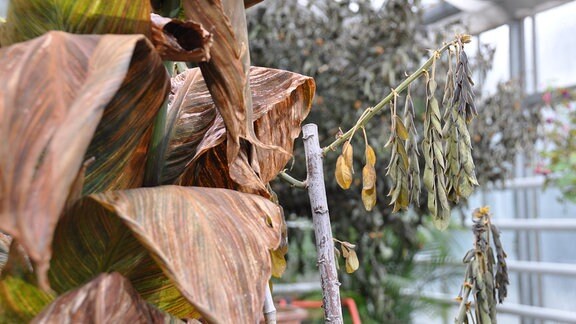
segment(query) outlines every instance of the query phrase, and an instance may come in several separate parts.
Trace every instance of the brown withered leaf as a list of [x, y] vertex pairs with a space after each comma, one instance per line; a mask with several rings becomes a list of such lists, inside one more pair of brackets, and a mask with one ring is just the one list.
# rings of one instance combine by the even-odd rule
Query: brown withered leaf
[[370, 164], [366, 164], [363, 169], [362, 175], [363, 185], [363, 189], [370, 190], [370, 189], [374, 189], [376, 184], [376, 172], [374, 166]]
[[211, 26], [214, 41], [210, 61], [199, 64], [203, 76], [217, 109], [222, 117], [227, 131], [226, 154], [231, 178], [241, 185], [252, 180], [243, 178], [246, 172], [236, 169], [240, 164], [235, 162], [239, 154], [242, 139], [252, 143], [257, 143], [253, 125], [252, 97], [249, 79], [250, 66], [249, 47], [244, 2], [235, 0], [184, 0], [183, 5], [186, 17], [205, 26]]
[[248, 8], [253, 6], [263, 1], [264, 0], [244, 0], [244, 4], [245, 8]]
[[271, 273], [270, 251], [278, 247], [281, 234], [281, 215], [279, 207], [265, 198], [224, 189], [171, 186], [161, 186], [93, 194], [83, 199], [62, 217], [58, 225], [54, 243], [54, 252], [50, 272], [50, 280], [54, 289], [61, 293], [88, 281], [100, 272], [116, 271], [129, 279], [137, 291], [148, 301], [163, 310], [180, 317], [195, 317], [198, 311], [209, 322], [221, 323], [233, 318], [241, 318], [254, 323], [262, 309], [265, 288]]
[[367, 145], [365, 151], [365, 155], [366, 163], [368, 164], [372, 164], [370, 165], [375, 166], [376, 160], [376, 156], [373, 148], [369, 145]]
[[356, 253], [353, 249], [348, 251], [348, 255], [346, 258], [346, 272], [348, 273], [352, 273], [356, 271], [359, 267], [359, 261]]
[[195, 62], [204, 62], [210, 60], [210, 48], [212, 44], [212, 35], [199, 24], [193, 21], [185, 21], [177, 19], [166, 18], [156, 14], [151, 14], [151, 20], [152, 24], [151, 39], [157, 51], [163, 60]]
[[[268, 68], [252, 67], [250, 77], [253, 94], [255, 126], [258, 138], [261, 142], [282, 148], [285, 152], [277, 150], [259, 150], [257, 154], [258, 166], [251, 165], [248, 146], [242, 148], [236, 160], [236, 171], [241, 170], [246, 181], [242, 186], [232, 180], [228, 168], [229, 164], [226, 153], [227, 138], [223, 120], [216, 110], [208, 90], [200, 74], [199, 69], [191, 69], [173, 79], [173, 85], [179, 86], [174, 90], [169, 108], [167, 121], [168, 139], [166, 153], [159, 172], [162, 184], [170, 184], [174, 183], [235, 189], [247, 192], [258, 193], [264, 190], [263, 185], [275, 177], [285, 166], [291, 157], [294, 139], [299, 135], [301, 122], [309, 113], [315, 88], [313, 79], [295, 73]], [[254, 169], [260, 170], [257, 175]]]
[[343, 144], [342, 151], [342, 155], [344, 159], [344, 163], [350, 168], [350, 172], [354, 174], [353, 167], [353, 155], [354, 155], [353, 151], [353, 147], [349, 141], [348, 141]]
[[[166, 89], [166, 74], [160, 59], [143, 35], [125, 35], [83, 36], [57, 32], [50, 32], [40, 38], [0, 49], [0, 110], [2, 114], [0, 121], [0, 135], [4, 140], [0, 148], [0, 179], [0, 229], [15, 238], [24, 248], [35, 264], [42, 287], [48, 288], [44, 276], [48, 267], [53, 231], [88, 147], [101, 147], [91, 141], [95, 132], [104, 136], [98, 139], [107, 142], [105, 148], [123, 147], [119, 152], [109, 150], [92, 152], [97, 161], [91, 165], [93, 173], [100, 169], [116, 172], [107, 176], [120, 178], [112, 181], [137, 182], [117, 176], [121, 173], [135, 167], [136, 158], [145, 153], [140, 150], [144, 135], [162, 99], [162, 90]], [[108, 124], [97, 128], [100, 119], [106, 120]], [[145, 111], [132, 111], [136, 107], [145, 107]], [[144, 101], [139, 106], [134, 106], [138, 99]], [[119, 128], [107, 132], [110, 127]]]
[[338, 184], [342, 189], [349, 189], [352, 183], [353, 177], [351, 169], [347, 164], [343, 155], [340, 155], [337, 159], [335, 171], [335, 177]]
[[362, 199], [364, 206], [367, 211], [371, 211], [374, 207], [376, 205], [377, 197], [376, 191], [374, 187], [373, 189], [363, 189], [362, 192]]
[[60, 296], [49, 305], [30, 322], [33, 323], [149, 323], [185, 323], [167, 314], [149, 304], [140, 297], [129, 281], [116, 271], [111, 273], [102, 273], [81, 287]]

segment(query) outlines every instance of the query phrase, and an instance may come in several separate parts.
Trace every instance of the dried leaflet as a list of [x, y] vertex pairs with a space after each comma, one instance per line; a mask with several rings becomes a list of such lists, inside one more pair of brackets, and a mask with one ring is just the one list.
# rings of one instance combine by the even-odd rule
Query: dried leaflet
[[421, 189], [420, 172], [419, 159], [417, 131], [414, 122], [414, 106], [410, 92], [410, 87], [408, 90], [405, 102], [404, 113], [404, 122], [405, 126], [408, 131], [408, 136], [405, 142], [409, 165], [408, 170], [410, 201], [418, 206]]
[[375, 205], [377, 200], [376, 185], [376, 179], [377, 179], [375, 170], [376, 156], [373, 148], [368, 144], [368, 140], [365, 129], [363, 128], [364, 137], [365, 141], [365, 159], [366, 163], [363, 169], [362, 174], [363, 187], [361, 197], [362, 195], [362, 201], [366, 210], [371, 211]]
[[461, 197], [468, 198], [473, 191], [473, 187], [478, 185], [475, 173], [475, 168], [472, 156], [472, 149], [470, 136], [467, 125], [471, 120], [477, 114], [474, 103], [474, 95], [472, 89], [473, 84], [466, 54], [464, 50], [461, 42], [457, 50], [458, 57], [456, 75], [452, 69], [452, 55], [449, 56], [449, 66], [447, 74], [447, 80], [443, 102], [445, 107], [443, 136], [446, 138], [446, 163], [447, 191], [449, 199], [454, 202], [458, 202]]
[[410, 182], [408, 175], [409, 161], [408, 155], [405, 148], [404, 143], [408, 138], [408, 131], [401, 119], [396, 113], [396, 106], [397, 96], [396, 94], [391, 104], [392, 117], [391, 136], [386, 146], [391, 146], [391, 155], [389, 164], [387, 168], [387, 175], [389, 175], [391, 180], [391, 188], [388, 194], [391, 199], [390, 205], [394, 205], [392, 213], [400, 210], [404, 210], [408, 207], [410, 200], [409, 182]]
[[348, 242], [335, 240], [340, 243], [342, 251], [342, 255], [345, 259], [346, 272], [350, 274], [351, 273], [355, 272], [359, 267], [359, 260], [357, 255], [354, 249], [355, 249], [355, 245]]
[[450, 208], [446, 192], [445, 167], [442, 139], [441, 114], [438, 102], [434, 94], [438, 85], [435, 80], [435, 72], [436, 62], [432, 62], [432, 69], [430, 74], [426, 74], [427, 78], [427, 96], [426, 109], [424, 123], [424, 139], [422, 145], [425, 162], [425, 168], [423, 178], [424, 184], [428, 192], [428, 208], [433, 217], [433, 221], [436, 227], [440, 229], [446, 229], [450, 220]]
[[335, 177], [338, 184], [342, 189], [349, 189], [352, 183], [353, 177], [353, 148], [350, 142], [346, 142], [343, 146], [342, 153], [337, 160], [335, 173]]

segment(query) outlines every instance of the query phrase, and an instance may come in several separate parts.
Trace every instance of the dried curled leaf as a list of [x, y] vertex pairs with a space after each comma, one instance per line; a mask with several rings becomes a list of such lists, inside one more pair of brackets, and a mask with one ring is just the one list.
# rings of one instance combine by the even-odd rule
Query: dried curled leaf
[[375, 189], [363, 189], [361, 195], [364, 206], [367, 211], [371, 211], [376, 204], [377, 200], [377, 194]]
[[151, 39], [157, 51], [164, 60], [194, 62], [204, 62], [210, 60], [210, 48], [212, 44], [212, 36], [202, 25], [190, 20], [186, 21], [162, 17], [156, 14], [151, 14]]
[[363, 189], [366, 190], [371, 190], [375, 188], [376, 182], [376, 172], [374, 166], [370, 164], [366, 164], [363, 169], [362, 175], [363, 181]]
[[353, 173], [353, 146], [349, 143], [351, 142], [346, 142], [343, 146], [342, 151], [342, 155], [347, 166], [351, 169], [351, 173]]
[[369, 145], [367, 145], [365, 151], [365, 155], [366, 163], [371, 165], [374, 166], [375, 166], [376, 161], [376, 157], [374, 149]]
[[376, 172], [374, 166], [371, 164], [366, 164], [363, 169], [362, 176], [363, 180], [362, 199], [364, 206], [367, 211], [371, 211], [375, 205], [377, 200], [376, 185]]
[[359, 261], [356, 252], [353, 250], [349, 250], [348, 254], [346, 258], [346, 269], [347, 273], [352, 273], [356, 271], [359, 267]]
[[[229, 167], [226, 153], [227, 130], [198, 68], [190, 69], [172, 79], [173, 88], [169, 103], [166, 134], [168, 139], [163, 150], [165, 154], [157, 158], [159, 183], [228, 188], [244, 192], [261, 193], [265, 191], [264, 184], [274, 178], [285, 166], [291, 157], [294, 139], [299, 136], [301, 122], [310, 111], [315, 85], [312, 78], [286, 71], [259, 67], [252, 67], [250, 71], [250, 80], [254, 115], [252, 116], [258, 139], [265, 144], [283, 148], [284, 152], [277, 150], [258, 150], [256, 160], [248, 154], [248, 147], [242, 147], [233, 171]], [[240, 185], [232, 180], [230, 173], [241, 171], [247, 185]], [[259, 170], [258, 175], [254, 171], [256, 165]]]
[[335, 177], [338, 184], [342, 189], [349, 189], [352, 183], [353, 178], [352, 174], [351, 169], [347, 164], [345, 159], [343, 155], [340, 155], [337, 160], [336, 164], [335, 173]]
[[359, 261], [356, 253], [354, 249], [355, 245], [348, 242], [342, 241], [338, 241], [340, 244], [342, 251], [342, 255], [345, 259], [346, 269], [347, 273], [352, 273], [356, 271], [359, 267]]

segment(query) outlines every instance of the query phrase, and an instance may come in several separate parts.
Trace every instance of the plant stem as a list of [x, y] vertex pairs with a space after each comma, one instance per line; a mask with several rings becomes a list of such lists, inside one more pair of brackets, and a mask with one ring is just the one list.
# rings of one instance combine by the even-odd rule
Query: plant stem
[[[158, 112], [154, 121], [151, 141], [145, 170], [144, 181], [144, 186], [156, 186], [160, 184], [160, 164], [163, 159], [163, 143], [165, 134], [168, 106], [168, 97], [167, 95], [162, 105], [162, 106]], [[164, 64], [170, 77], [174, 74], [174, 62], [170, 61], [165, 61]]]
[[322, 157], [322, 151], [319, 144], [318, 133], [318, 127], [314, 124], [306, 124], [302, 128], [306, 159], [308, 191], [311, 205], [315, 235], [316, 246], [318, 257], [317, 265], [318, 264], [321, 277], [321, 284], [323, 292], [323, 304], [326, 323], [343, 323], [339, 286], [334, 253], [334, 243], [332, 235], [327, 200], [324, 177]]
[[334, 151], [339, 146], [351, 138], [357, 128], [363, 127], [364, 125], [378, 113], [396, 96], [408, 88], [409, 85], [417, 79], [431, 66], [435, 59], [450, 47], [457, 44], [457, 40], [453, 40], [434, 52], [432, 56], [416, 71], [409, 76], [386, 96], [384, 99], [379, 102], [376, 106], [367, 108], [353, 127], [329, 145], [322, 149], [322, 154], [325, 155], [330, 151]]
[[265, 322], [267, 324], [276, 324], [276, 317], [277, 312], [274, 303], [269, 285], [266, 285], [266, 289], [265, 296], [263, 311]]
[[280, 179], [288, 183], [293, 187], [297, 188], [306, 189], [307, 185], [306, 181], [301, 181], [294, 178], [288, 174], [283, 170], [276, 176]]
[[[460, 304], [457, 315], [455, 319], [455, 324], [459, 324], [464, 323], [464, 318], [466, 315], [468, 308], [468, 300], [471, 290], [471, 286], [472, 282], [471, 278], [467, 277], [464, 285], [463, 286], [463, 292], [462, 292]], [[468, 263], [467, 269], [466, 273], [472, 273], [471, 264], [472, 263]]]

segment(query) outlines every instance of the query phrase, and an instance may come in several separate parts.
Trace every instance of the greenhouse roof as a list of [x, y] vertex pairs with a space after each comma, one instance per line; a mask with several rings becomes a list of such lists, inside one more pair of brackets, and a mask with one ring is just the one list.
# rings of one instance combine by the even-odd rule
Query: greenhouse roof
[[470, 32], [477, 33], [499, 26], [509, 21], [531, 15], [549, 8], [557, 6], [570, 1], [571, 0], [424, 0], [423, 3], [426, 8], [424, 15], [424, 21], [429, 24], [445, 24], [455, 20], [461, 20], [470, 28]]

